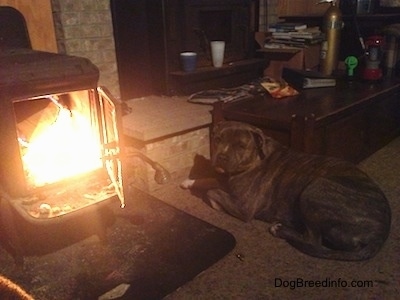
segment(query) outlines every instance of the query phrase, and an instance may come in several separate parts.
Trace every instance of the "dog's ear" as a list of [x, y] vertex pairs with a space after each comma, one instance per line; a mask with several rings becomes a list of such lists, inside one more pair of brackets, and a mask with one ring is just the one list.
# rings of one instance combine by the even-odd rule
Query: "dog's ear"
[[265, 142], [266, 142], [264, 134], [261, 130], [257, 128], [256, 130], [251, 131], [251, 133], [254, 139], [257, 149], [260, 159], [262, 160], [266, 157], [265, 148]]

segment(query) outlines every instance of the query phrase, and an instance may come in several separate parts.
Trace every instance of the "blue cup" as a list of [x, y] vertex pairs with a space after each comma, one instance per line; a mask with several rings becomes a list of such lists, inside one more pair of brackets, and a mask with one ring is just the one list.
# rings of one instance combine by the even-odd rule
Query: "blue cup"
[[183, 52], [181, 53], [180, 54], [180, 58], [182, 66], [183, 71], [187, 72], [191, 72], [195, 71], [197, 63], [197, 53], [195, 52]]

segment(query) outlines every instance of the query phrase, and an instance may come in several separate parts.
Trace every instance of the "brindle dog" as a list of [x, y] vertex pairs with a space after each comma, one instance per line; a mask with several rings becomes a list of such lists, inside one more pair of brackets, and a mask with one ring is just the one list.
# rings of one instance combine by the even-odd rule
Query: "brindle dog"
[[391, 212], [387, 199], [379, 187], [363, 172], [351, 163], [335, 158], [296, 152], [265, 136], [260, 129], [240, 122], [227, 121], [219, 123], [215, 128], [212, 141], [212, 164], [216, 171], [221, 174], [221, 179], [217, 181], [212, 179], [187, 180], [182, 183], [183, 188], [197, 188], [208, 189], [207, 196], [213, 208], [222, 209], [233, 216], [245, 221], [255, 218], [271, 223], [270, 232], [276, 237], [284, 239], [297, 249], [311, 256], [328, 259], [352, 261], [369, 259], [377, 253], [388, 237], [391, 221]]

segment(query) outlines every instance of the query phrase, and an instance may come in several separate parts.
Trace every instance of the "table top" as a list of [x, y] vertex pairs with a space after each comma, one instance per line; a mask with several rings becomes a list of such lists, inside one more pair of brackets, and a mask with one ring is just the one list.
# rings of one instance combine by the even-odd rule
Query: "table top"
[[244, 120], [251, 117], [255, 123], [268, 121], [284, 127], [289, 126], [293, 116], [298, 116], [305, 117], [314, 116], [316, 122], [339, 116], [343, 113], [349, 113], [352, 109], [356, 110], [368, 104], [377, 97], [387, 96], [397, 91], [400, 87], [400, 79], [390, 79], [384, 81], [373, 83], [368, 83], [359, 81], [347, 82], [338, 80], [337, 87], [307, 89], [300, 91], [299, 95], [278, 99], [273, 98], [268, 95], [260, 96], [250, 99], [243, 100], [231, 103], [223, 104], [222, 108], [224, 116], [233, 117], [238, 120]]

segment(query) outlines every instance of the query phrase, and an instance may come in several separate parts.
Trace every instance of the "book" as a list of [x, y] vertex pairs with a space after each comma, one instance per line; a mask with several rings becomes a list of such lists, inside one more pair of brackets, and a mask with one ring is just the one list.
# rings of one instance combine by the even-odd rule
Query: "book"
[[279, 32], [279, 31], [283, 32], [288, 31], [303, 30], [307, 28], [307, 24], [303, 23], [299, 23], [283, 22], [281, 22], [279, 23], [270, 24], [267, 31], [271, 32]]
[[316, 27], [309, 27], [305, 29], [297, 30], [280, 31], [270, 32], [269, 38], [266, 41], [266, 48], [270, 47], [271, 44], [286, 45], [286, 46], [303, 48], [315, 44], [320, 43], [324, 40], [324, 36], [319, 27], [315, 26]]
[[296, 88], [302, 89], [315, 88], [328, 87], [332, 87], [336, 86], [336, 79], [330, 76], [326, 76], [321, 73], [316, 71], [288, 68], [284, 67], [282, 71], [282, 77], [288, 84], [292, 85]]
[[298, 31], [300, 32], [290, 32], [289, 35], [292, 38], [304, 38], [311, 39], [316, 38], [323, 37], [323, 34], [320, 32], [304, 32]]
[[286, 46], [300, 48], [306, 48], [307, 46], [305, 42], [301, 41], [295, 41], [291, 39], [271, 39], [263, 46], [268, 49], [268, 45], [271, 44]]
[[279, 36], [298, 37], [305, 37], [312, 38], [317, 36], [321, 36], [322, 34], [321, 29], [320, 31], [319, 27], [311, 27], [303, 30], [283, 31], [279, 31], [271, 32], [271, 35], [274, 36]]

